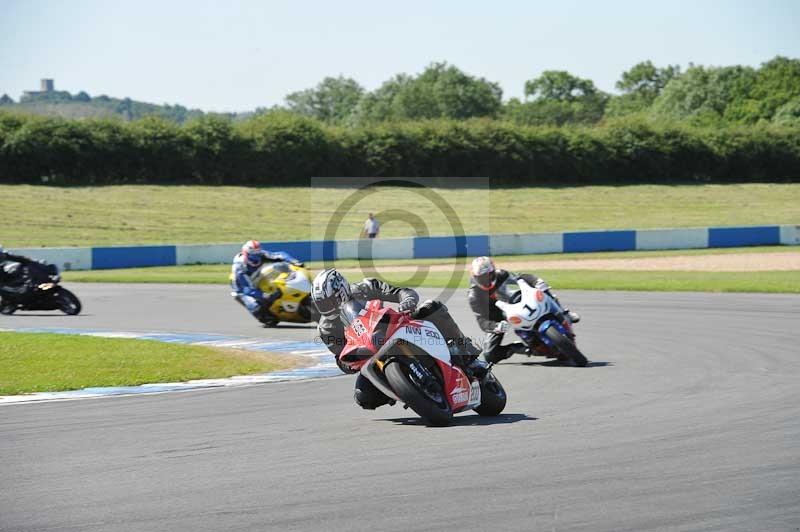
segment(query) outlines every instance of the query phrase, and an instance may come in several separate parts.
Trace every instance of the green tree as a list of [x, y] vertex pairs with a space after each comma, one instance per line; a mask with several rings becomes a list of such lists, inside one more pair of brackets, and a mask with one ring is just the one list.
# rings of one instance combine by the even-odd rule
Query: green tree
[[14, 100], [6, 94], [3, 94], [0, 98], [0, 105], [9, 105], [14, 104]]
[[595, 97], [599, 92], [591, 80], [577, 77], [566, 71], [549, 70], [544, 72], [537, 78], [526, 81], [524, 87], [524, 95], [535, 100], [551, 100], [571, 102]]
[[357, 123], [368, 123], [381, 122], [393, 119], [400, 114], [399, 103], [395, 103], [398, 95], [407, 85], [413, 82], [413, 78], [406, 74], [399, 74], [385, 82], [375, 91], [368, 93], [363, 96], [354, 112], [353, 121]]
[[680, 67], [676, 65], [669, 65], [664, 68], [655, 67], [650, 60], [635, 64], [630, 70], [623, 73], [615, 87], [624, 94], [610, 98], [606, 111], [606, 116], [622, 116], [644, 111], [650, 107], [654, 101], [661, 93], [669, 81], [680, 75]]
[[755, 116], [751, 113], [742, 116], [743, 121], [754, 121], [758, 119], [771, 119], [776, 116], [778, 110], [800, 96], [800, 59], [791, 59], [784, 57], [778, 56], [762, 65], [758, 71], [756, 81], [750, 94], [750, 99], [757, 102], [757, 110]]
[[783, 125], [800, 127], [800, 97], [797, 97], [778, 108], [774, 116], [773, 121], [778, 124]]
[[653, 103], [652, 112], [655, 117], [678, 120], [691, 119], [696, 122], [714, 123], [731, 117], [730, 111], [736, 108], [731, 104], [739, 104], [748, 98], [756, 82], [756, 72], [753, 68], [740, 66], [720, 67], [705, 67], [692, 65], [681, 75], [673, 79], [666, 85], [661, 94]]
[[293, 112], [331, 123], [341, 123], [348, 119], [356, 107], [364, 92], [363, 88], [355, 80], [340, 76], [336, 78], [330, 77], [324, 78], [316, 87], [292, 93], [285, 97], [288, 108]]
[[517, 123], [531, 125], [562, 125], [570, 123], [595, 123], [602, 118], [609, 96], [595, 87], [593, 81], [575, 76], [567, 71], [544, 71], [538, 78], [526, 81], [524, 88], [525, 97], [532, 99], [524, 102], [512, 98], [505, 106], [504, 115], [506, 119]]
[[669, 65], [664, 68], [657, 68], [648, 60], [635, 65], [629, 70], [623, 73], [621, 78], [616, 84], [616, 88], [626, 94], [635, 94], [641, 97], [645, 101], [652, 103], [660, 94], [669, 81], [680, 75], [680, 67], [677, 65]]
[[355, 114], [355, 122], [359, 123], [392, 120], [412, 120], [442, 118], [460, 120], [477, 117], [498, 117], [502, 106], [502, 90], [497, 83], [469, 75], [452, 65], [445, 63], [431, 63], [422, 73], [415, 77], [401, 74], [387, 81], [377, 90], [364, 96]]

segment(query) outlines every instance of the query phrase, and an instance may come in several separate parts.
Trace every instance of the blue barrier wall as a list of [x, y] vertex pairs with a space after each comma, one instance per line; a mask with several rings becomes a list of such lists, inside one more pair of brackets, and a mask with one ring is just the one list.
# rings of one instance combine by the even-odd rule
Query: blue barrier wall
[[709, 228], [709, 248], [722, 247], [731, 247], [765, 245], [775, 245], [780, 244], [780, 226], [763, 226], [759, 227], [719, 228]]
[[413, 247], [413, 258], [432, 258], [455, 257], [489, 255], [489, 235], [467, 235], [469, 236], [429, 237], [418, 237], [414, 238]]
[[278, 251], [284, 251], [301, 261], [313, 261], [336, 260], [336, 241], [301, 241], [279, 242], [267, 242], [261, 241], [263, 249]]
[[608, 251], [628, 251], [636, 249], [636, 231], [599, 231], [595, 232], [571, 232], [563, 234], [563, 249], [564, 253], [583, 252]]
[[158, 266], [170, 266], [176, 264], [176, 246], [137, 246], [133, 247], [112, 247], [92, 248], [92, 269], [103, 269], [126, 268]]

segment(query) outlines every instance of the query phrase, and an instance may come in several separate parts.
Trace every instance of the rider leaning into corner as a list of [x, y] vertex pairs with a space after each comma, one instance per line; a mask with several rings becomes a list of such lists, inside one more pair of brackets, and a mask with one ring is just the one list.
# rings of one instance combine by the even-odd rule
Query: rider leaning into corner
[[33, 283], [25, 276], [23, 266], [37, 262], [27, 257], [7, 253], [0, 243], [0, 296], [5, 296], [17, 299], [23, 299], [33, 291]]
[[[531, 274], [510, 272], [505, 270], [496, 268], [491, 258], [483, 255], [473, 260], [471, 267], [471, 280], [468, 298], [470, 306], [480, 327], [486, 334], [483, 349], [483, 353], [487, 362], [496, 363], [509, 357], [516, 353], [525, 352], [526, 346], [520, 342], [515, 342], [505, 345], [501, 345], [505, 334], [509, 329], [509, 323], [505, 321], [503, 313], [495, 304], [498, 298], [498, 289], [508, 280], [522, 279], [532, 286], [546, 292], [560, 304], [557, 298], [546, 281]], [[576, 312], [572, 311], [561, 305], [571, 322], [576, 324], [581, 318]]]
[[[318, 330], [321, 339], [336, 358], [337, 365], [346, 373], [353, 373], [357, 371], [338, 358], [346, 343], [344, 325], [340, 317], [340, 310], [343, 303], [354, 299], [365, 303], [370, 300], [376, 300], [398, 303], [398, 309], [402, 312], [409, 313], [412, 318], [430, 321], [441, 331], [449, 345], [453, 362], [470, 371], [478, 372], [484, 367], [475, 361], [480, 352], [462, 332], [449, 313], [446, 306], [439, 301], [427, 300], [418, 306], [419, 297], [415, 289], [396, 287], [378, 279], [368, 278], [352, 285], [335, 269], [327, 269], [316, 276], [312, 285], [312, 299], [321, 315]], [[381, 392], [363, 375], [359, 374], [355, 382], [354, 398], [357, 404], [363, 408], [371, 410], [394, 401]]]
[[249, 240], [243, 246], [240, 252], [234, 257], [232, 265], [232, 287], [238, 298], [251, 314], [266, 326], [274, 326], [279, 321], [269, 310], [272, 305], [283, 294], [279, 288], [270, 293], [266, 294], [253, 284], [251, 277], [265, 262], [289, 262], [300, 265], [303, 264], [284, 252], [270, 252], [262, 248], [260, 243], [255, 240]]

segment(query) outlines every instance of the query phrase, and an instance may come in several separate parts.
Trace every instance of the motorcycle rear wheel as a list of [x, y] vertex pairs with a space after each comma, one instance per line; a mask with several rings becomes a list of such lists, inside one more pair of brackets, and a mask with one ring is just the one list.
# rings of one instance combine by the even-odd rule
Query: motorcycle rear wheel
[[17, 304], [13, 303], [0, 299], [0, 314], [5, 315], [12, 315], [17, 309]]
[[561, 354], [566, 357], [578, 367], [585, 367], [588, 363], [587, 359], [576, 346], [573, 340], [563, 334], [555, 327], [551, 326], [545, 333], [549, 339], [553, 342], [553, 347]]
[[391, 387], [400, 399], [427, 422], [436, 426], [448, 426], [454, 416], [451, 408], [443, 394], [442, 400], [443, 404], [432, 400], [413, 383], [408, 375], [408, 367], [396, 361], [388, 364], [384, 370], [386, 376]]
[[80, 313], [82, 309], [82, 305], [79, 299], [70, 291], [61, 287], [57, 296], [58, 308], [67, 315], [76, 315]]

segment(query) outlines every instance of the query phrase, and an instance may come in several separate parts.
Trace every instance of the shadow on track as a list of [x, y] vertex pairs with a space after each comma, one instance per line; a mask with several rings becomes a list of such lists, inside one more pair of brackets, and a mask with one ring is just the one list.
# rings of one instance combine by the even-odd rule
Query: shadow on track
[[[545, 361], [534, 361], [516, 362], [506, 363], [506, 365], [524, 366], [543, 367], [573, 368], [574, 366], [567, 365], [558, 360], [547, 360]], [[584, 367], [575, 369], [584, 369], [602, 367], [611, 367], [615, 365], [611, 362], [601, 361], [591, 361]]]
[[[476, 414], [462, 416], [456, 415], [453, 419], [449, 427], [460, 426], [482, 426], [502, 424], [509, 424], [524, 421], [535, 421], [539, 418], [529, 416], [526, 414], [504, 414], [494, 417], [484, 417]], [[426, 423], [419, 417], [406, 417], [402, 418], [381, 419], [377, 421], [391, 422], [397, 425], [427, 427]], [[432, 428], [448, 428], [446, 427], [429, 427]]]
[[54, 310], [47, 313], [23, 311], [17, 311], [11, 315], [6, 315], [6, 317], [11, 318], [15, 316], [24, 317], [64, 317], [73, 318], [92, 317], [94, 314], [86, 314], [82, 313], [78, 315], [67, 315], [58, 310]]
[[263, 329], [273, 330], [290, 329], [316, 329], [316, 324], [310, 323], [307, 324], [281, 323], [277, 326], [269, 327], [263, 327]]

